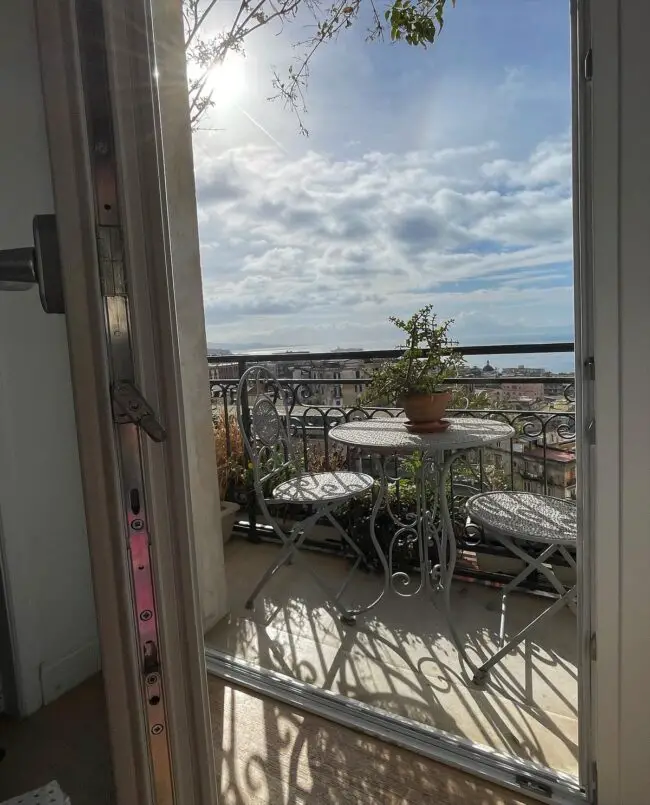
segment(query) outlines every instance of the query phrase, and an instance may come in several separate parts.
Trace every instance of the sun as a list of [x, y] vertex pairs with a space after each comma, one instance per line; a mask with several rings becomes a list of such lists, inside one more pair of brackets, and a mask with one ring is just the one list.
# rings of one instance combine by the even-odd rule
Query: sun
[[212, 100], [217, 108], [225, 108], [235, 105], [241, 98], [246, 88], [245, 71], [245, 57], [238, 53], [228, 53], [223, 62], [210, 70], [206, 84], [206, 92], [212, 94]]

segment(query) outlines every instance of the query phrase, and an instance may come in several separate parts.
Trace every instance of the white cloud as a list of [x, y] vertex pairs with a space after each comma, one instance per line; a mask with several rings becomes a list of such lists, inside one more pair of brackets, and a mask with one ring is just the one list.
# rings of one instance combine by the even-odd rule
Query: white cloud
[[539, 143], [525, 161], [501, 159], [495, 142], [433, 152], [369, 153], [357, 158], [337, 158], [313, 151], [292, 159], [274, 147], [236, 147], [216, 156], [209, 146], [214, 140], [203, 138], [195, 151], [208, 336], [210, 342], [242, 347], [253, 342], [321, 348], [349, 345], [392, 346], [392, 331], [384, 321], [390, 313], [404, 314], [431, 300], [442, 315], [457, 317], [456, 334], [466, 342], [490, 332], [532, 334], [570, 326], [572, 317], [571, 290], [564, 265], [572, 260], [570, 141], [565, 137]]
[[496, 181], [502, 181], [512, 186], [531, 187], [557, 186], [566, 190], [570, 188], [572, 172], [571, 149], [568, 135], [556, 140], [542, 142], [536, 147], [527, 162], [517, 162], [505, 159], [499, 159], [484, 165], [482, 171], [487, 178]]

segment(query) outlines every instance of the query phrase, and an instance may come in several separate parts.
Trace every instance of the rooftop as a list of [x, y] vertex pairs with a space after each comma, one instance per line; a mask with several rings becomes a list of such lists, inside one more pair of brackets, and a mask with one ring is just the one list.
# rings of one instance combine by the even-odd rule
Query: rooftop
[[566, 450], [561, 450], [551, 447], [546, 447], [546, 449], [542, 448], [535, 448], [525, 451], [524, 457], [543, 459], [546, 458], [547, 460], [564, 463], [568, 463], [576, 460], [576, 453]]

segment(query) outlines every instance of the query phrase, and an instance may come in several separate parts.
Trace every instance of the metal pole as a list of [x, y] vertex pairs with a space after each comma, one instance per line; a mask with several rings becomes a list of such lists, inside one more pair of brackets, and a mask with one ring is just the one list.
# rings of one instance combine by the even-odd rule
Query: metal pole
[[[256, 498], [254, 489], [247, 484], [246, 489], [246, 506], [249, 524], [248, 531], [248, 538], [250, 542], [259, 543], [261, 539], [257, 532], [256, 525]], [[248, 395], [248, 390], [245, 384], [240, 391], [241, 397], [240, 404], [242, 415], [242, 420], [246, 437], [252, 442], [250, 409]], [[238, 363], [238, 377], [240, 381], [246, 370], [246, 361], [241, 359]]]

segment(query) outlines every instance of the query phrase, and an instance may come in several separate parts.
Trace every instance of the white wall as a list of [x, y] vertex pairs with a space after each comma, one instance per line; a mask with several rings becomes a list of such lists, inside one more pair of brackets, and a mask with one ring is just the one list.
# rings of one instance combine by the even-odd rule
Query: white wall
[[[80, 681], [99, 667], [99, 658], [67, 350], [65, 317], [43, 314], [36, 289], [26, 292], [0, 292], [0, 538], [9, 609], [14, 635], [21, 710], [27, 714]], [[33, 244], [31, 224], [33, 214], [52, 212], [50, 174], [32, 7], [28, 0], [11, 0], [0, 4], [0, 249], [25, 246]]]

